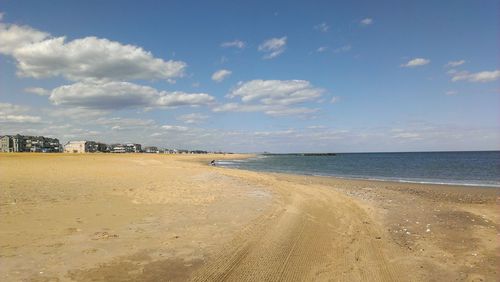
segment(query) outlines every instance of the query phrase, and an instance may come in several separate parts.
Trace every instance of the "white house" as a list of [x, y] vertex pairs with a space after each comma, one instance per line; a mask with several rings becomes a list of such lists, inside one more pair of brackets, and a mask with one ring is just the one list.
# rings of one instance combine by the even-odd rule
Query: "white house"
[[89, 152], [91, 146], [90, 142], [86, 141], [69, 141], [68, 143], [64, 145], [64, 152], [67, 153], [84, 153]]

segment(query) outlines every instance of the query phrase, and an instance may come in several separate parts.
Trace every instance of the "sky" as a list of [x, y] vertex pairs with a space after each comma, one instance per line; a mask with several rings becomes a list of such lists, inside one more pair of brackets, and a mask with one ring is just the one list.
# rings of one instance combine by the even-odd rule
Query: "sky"
[[499, 1], [482, 0], [422, 1], [16, 1], [0, 0], [0, 134], [40, 135], [59, 138], [62, 143], [71, 140], [91, 140], [105, 142], [132, 142], [174, 149], [196, 149], [239, 152], [377, 152], [402, 151], [500, 150]]

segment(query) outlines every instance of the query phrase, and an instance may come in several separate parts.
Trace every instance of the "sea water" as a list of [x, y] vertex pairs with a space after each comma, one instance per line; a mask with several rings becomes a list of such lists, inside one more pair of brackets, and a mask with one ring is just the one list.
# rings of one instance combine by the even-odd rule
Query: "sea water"
[[218, 165], [257, 171], [279, 172], [308, 175], [330, 176], [359, 179], [384, 180], [405, 182], [466, 185], [500, 187], [500, 151], [472, 151], [468, 152], [419, 152], [397, 153], [340, 153], [333, 156], [289, 154], [263, 155], [257, 155], [256, 157], [242, 160], [219, 161]]

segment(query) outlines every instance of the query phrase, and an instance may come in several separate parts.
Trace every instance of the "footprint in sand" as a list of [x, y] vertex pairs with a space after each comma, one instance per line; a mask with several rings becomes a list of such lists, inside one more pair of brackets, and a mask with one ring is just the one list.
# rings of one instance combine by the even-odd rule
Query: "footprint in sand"
[[99, 250], [95, 248], [89, 248], [91, 249], [86, 249], [82, 251], [82, 253], [87, 254], [92, 254], [97, 252]]
[[65, 232], [67, 235], [72, 235], [81, 231], [81, 229], [73, 227], [69, 227], [71, 228], [67, 228], [66, 227]]
[[119, 235], [115, 234], [109, 234], [111, 233], [104, 231], [106, 232], [95, 232], [93, 237], [92, 240], [101, 240], [114, 239], [119, 238]]

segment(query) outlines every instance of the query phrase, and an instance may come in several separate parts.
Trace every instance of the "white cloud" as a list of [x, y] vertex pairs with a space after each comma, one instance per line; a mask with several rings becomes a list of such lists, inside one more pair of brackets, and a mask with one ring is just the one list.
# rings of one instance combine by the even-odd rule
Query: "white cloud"
[[255, 112], [264, 111], [270, 108], [270, 106], [265, 105], [261, 105], [249, 104], [251, 105], [236, 103], [227, 103], [213, 108], [212, 110], [215, 112]]
[[264, 112], [266, 114], [272, 116], [280, 117], [281, 116], [305, 116], [309, 114], [315, 113], [320, 109], [314, 108], [315, 109], [303, 107], [290, 108], [288, 107], [277, 107], [273, 109], [270, 109]]
[[275, 116], [297, 115], [302, 116], [316, 112], [319, 109], [313, 109], [305, 107], [290, 107], [292, 105], [315, 101], [319, 99], [324, 91], [323, 89], [312, 86], [309, 81], [301, 80], [253, 80], [246, 82], [241, 82], [226, 96], [230, 98], [240, 98], [242, 103], [227, 103], [213, 108], [213, 112], [262, 112], [268, 115]]
[[227, 103], [213, 108], [213, 112], [262, 112], [268, 115], [277, 117], [294, 115], [299, 116], [303, 116], [314, 113], [318, 111], [318, 109], [314, 109], [303, 107], [289, 107], [281, 105], [273, 105], [251, 104]]
[[9, 55], [13, 54], [15, 50], [33, 43], [39, 42], [47, 38], [49, 34], [44, 32], [38, 31], [30, 27], [26, 26], [22, 26], [0, 23], [0, 53]]
[[421, 135], [417, 133], [409, 132], [401, 132], [403, 133], [398, 133], [393, 135], [392, 138], [401, 139], [420, 139], [421, 137]]
[[456, 67], [462, 65], [467, 61], [464, 60], [460, 60], [456, 61], [451, 61], [446, 64], [445, 67]]
[[125, 126], [136, 127], [147, 127], [151, 126], [155, 124], [155, 121], [151, 119], [126, 118], [120, 117], [110, 117], [112, 118], [105, 117], [101, 117], [96, 120], [92, 121], [93, 124], [111, 126], [117, 126], [121, 127]]
[[5, 14], [2, 12], [0, 12], [0, 20], [3, 20], [3, 18]]
[[301, 80], [253, 80], [246, 82], [240, 82], [237, 87], [230, 92], [228, 96], [229, 98], [239, 97], [244, 102], [258, 101], [263, 104], [270, 105], [290, 105], [314, 100], [320, 97], [324, 91], [324, 89], [313, 87], [309, 81]]
[[163, 129], [169, 131], [179, 131], [183, 132], [184, 131], [188, 131], [189, 129], [189, 128], [184, 126], [168, 125], [164, 125], [160, 127]]
[[342, 46], [333, 50], [334, 54], [335, 53], [347, 52], [350, 51], [352, 47], [350, 46], [352, 45], [346, 45]]
[[41, 96], [45, 96], [49, 95], [50, 91], [46, 89], [38, 87], [29, 87], [24, 89], [25, 92]]
[[0, 114], [16, 114], [25, 112], [29, 110], [29, 107], [25, 106], [18, 105], [7, 103], [1, 103], [0, 101]]
[[0, 103], [0, 123], [37, 123], [41, 122], [41, 117], [37, 116], [23, 114], [28, 111], [29, 111], [29, 107], [11, 104], [9, 103]]
[[225, 69], [222, 69], [217, 71], [212, 74], [211, 78], [213, 81], [220, 82], [224, 80], [227, 77], [233, 73], [229, 70]]
[[262, 57], [265, 59], [270, 59], [274, 58], [278, 56], [285, 51], [287, 41], [287, 37], [285, 36], [286, 37], [276, 38], [272, 38], [265, 41], [261, 44], [259, 45], [258, 50], [265, 53], [266, 54]]
[[328, 50], [328, 47], [324, 46], [322, 46], [320, 47], [315, 51], [319, 53], [324, 52]]
[[479, 82], [481, 83], [494, 81], [499, 79], [500, 77], [500, 70], [496, 70], [492, 71], [483, 71], [475, 73], [470, 73], [466, 71], [462, 72], [451, 72], [452, 78], [451, 80], [454, 82], [459, 81], [463, 81], [461, 80], [472, 82]]
[[109, 111], [103, 110], [90, 109], [78, 107], [65, 108], [55, 107], [46, 110], [47, 114], [52, 117], [61, 118], [65, 120], [70, 119], [75, 119], [80, 120], [84, 119], [100, 117], [105, 115], [109, 113]]
[[421, 58], [415, 58], [413, 59], [412, 59], [405, 64], [402, 64], [401, 67], [414, 67], [426, 65], [430, 63], [430, 61], [429, 59]]
[[310, 125], [312, 126], [308, 126], [307, 129], [325, 129], [326, 127], [327, 126], [319, 125]]
[[198, 113], [190, 113], [192, 114], [187, 114], [179, 116], [176, 119], [183, 122], [187, 124], [196, 124], [200, 123], [209, 118], [209, 116]]
[[365, 18], [361, 20], [360, 23], [361, 25], [366, 26], [373, 24], [374, 22], [372, 18]]
[[0, 123], [37, 123], [41, 122], [41, 118], [37, 116], [25, 115], [4, 115], [0, 113]]
[[[443, 125], [421, 122], [405, 123], [400, 121], [387, 127], [364, 128], [351, 128], [347, 130], [337, 125], [326, 126], [319, 124], [297, 129], [288, 125], [270, 125], [265, 123], [250, 130], [230, 130], [211, 128], [188, 127], [173, 123], [165, 123], [157, 124], [154, 120], [148, 119], [116, 117], [84, 118], [80, 120], [72, 119], [56, 119], [46, 120], [47, 116], [41, 116], [42, 123], [15, 122], [23, 118], [7, 118], [11, 121], [1, 123], [0, 127], [3, 134], [19, 134], [53, 136], [59, 138], [62, 143], [69, 140], [86, 139], [112, 143], [132, 142], [174, 149], [197, 149], [251, 152], [261, 151], [280, 152], [321, 152], [330, 151], [339, 152], [367, 150], [376, 151], [393, 150], [404, 151], [446, 149], [461, 150], [472, 149], [476, 147], [487, 149], [498, 149], [500, 135], [497, 127], [474, 127], [449, 124]], [[28, 115], [37, 110], [22, 106], [0, 104], [0, 108], [6, 108], [10, 111], [15, 110], [10, 115]], [[259, 105], [271, 111], [278, 106]], [[129, 116], [134, 115], [134, 110], [123, 113]], [[310, 111], [315, 109], [305, 109]]]
[[183, 76], [187, 64], [181, 61], [165, 61], [154, 56], [140, 47], [132, 45], [125, 45], [111, 40], [93, 37], [87, 37], [66, 42], [66, 37], [51, 37], [46, 33], [24, 26], [0, 24], [0, 53], [11, 55], [17, 60], [18, 75], [37, 78], [61, 76], [71, 80], [80, 80], [89, 78], [122, 80], [133, 79], [160, 79], [169, 80]]
[[[148, 119], [134, 118], [116, 117], [99, 117], [83, 122], [79, 122], [80, 125], [84, 125], [91, 128], [93, 131], [97, 128], [101, 128], [106, 134], [107, 139], [111, 136], [116, 136], [116, 134], [132, 134], [129, 136], [135, 136], [136, 139], [138, 136], [142, 136], [142, 134], [149, 134], [148, 132], [152, 130], [156, 130], [158, 127], [153, 119]], [[73, 123], [79, 123], [76, 119]], [[130, 141], [134, 141], [135, 140], [126, 138]]]
[[249, 132], [248, 134], [259, 137], [273, 137], [288, 136], [293, 135], [297, 133], [294, 129], [288, 129], [286, 130], [268, 131], [263, 131]]
[[246, 45], [245, 42], [244, 42], [240, 40], [232, 40], [234, 41], [230, 41], [221, 43], [221, 47], [226, 48], [233, 47], [241, 49], [245, 48]]
[[167, 107], [184, 106], [207, 105], [214, 101], [213, 97], [204, 93], [195, 93], [193, 94], [181, 92], [175, 92], [159, 91], [151, 87], [139, 85], [127, 82], [117, 82], [85, 81], [69, 85], [65, 85], [55, 88], [51, 93], [49, 99], [56, 105], [67, 105], [87, 108], [104, 109], [119, 109], [135, 107]]
[[322, 32], [327, 32], [329, 29], [330, 28], [329, 25], [324, 22], [322, 23], [315, 26], [314, 25], [314, 29]]
[[18, 73], [23, 76], [38, 78], [60, 76], [73, 80], [92, 78], [105, 78], [118, 80], [129, 79], [170, 79], [183, 76], [186, 64], [180, 61], [165, 61], [153, 57], [151, 53], [145, 51], [139, 47], [131, 45], [126, 45], [105, 39], [90, 37], [79, 39], [66, 43], [64, 36], [32, 44], [16, 49], [13, 54], [18, 62]]
[[340, 101], [340, 97], [334, 96], [333, 96], [330, 101], [330, 103], [334, 104], [335, 103], [339, 102]]

